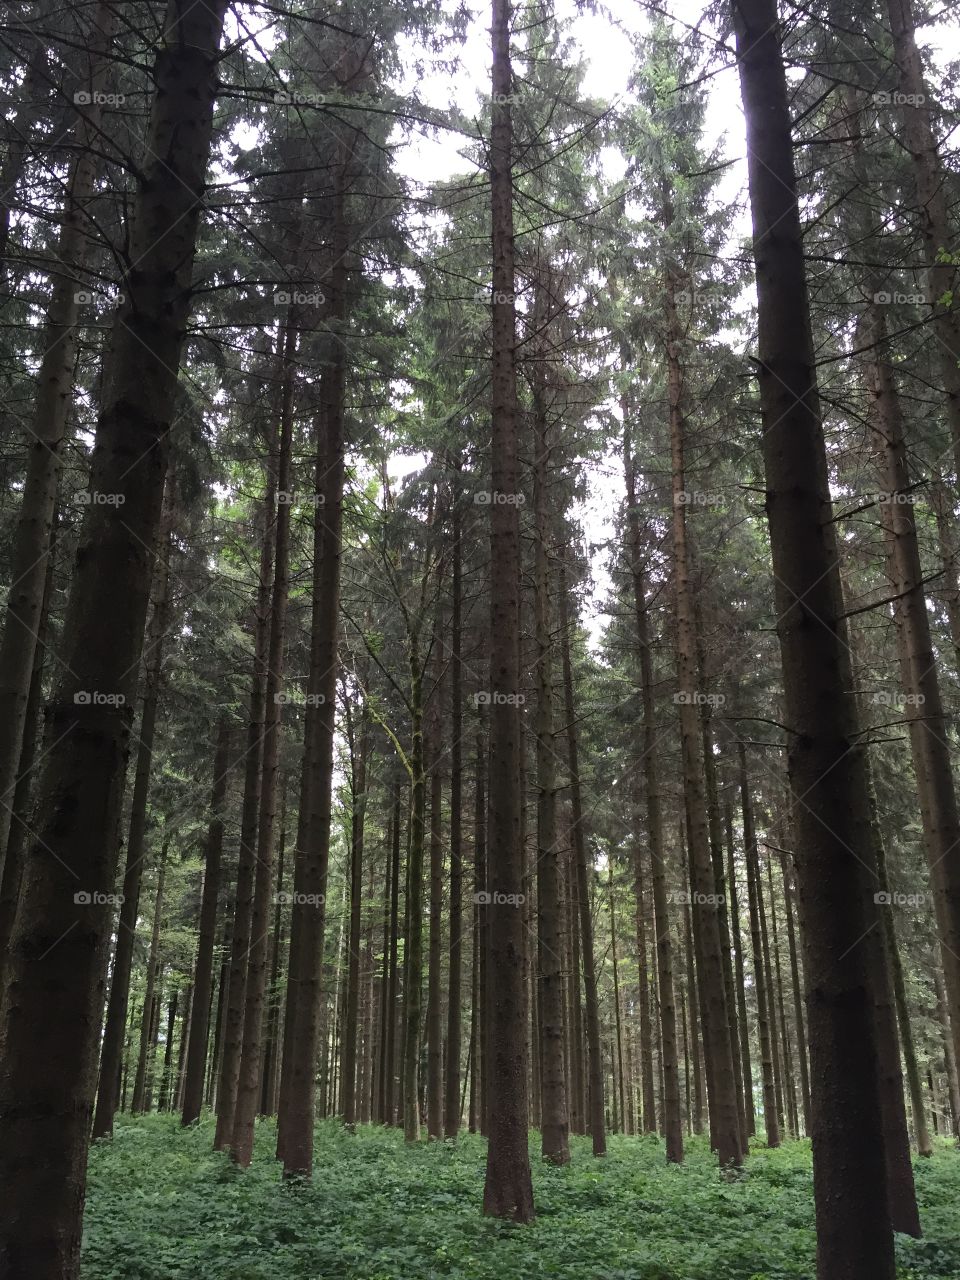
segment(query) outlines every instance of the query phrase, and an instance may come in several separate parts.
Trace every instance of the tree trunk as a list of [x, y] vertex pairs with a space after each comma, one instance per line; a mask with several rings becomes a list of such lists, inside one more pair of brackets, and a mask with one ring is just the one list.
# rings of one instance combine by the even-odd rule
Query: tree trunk
[[54, 534], [47, 559], [45, 594], [38, 627], [33, 671], [15, 789], [13, 794], [11, 822], [0, 884], [0, 993], [2, 991], [4, 976], [19, 898], [30, 825], [37, 752], [40, 737], [43, 701], [43, 689], [49, 619], [49, 606], [56, 557]]
[[398, 996], [398, 939], [401, 830], [401, 786], [398, 781], [395, 785], [393, 807], [390, 890], [389, 960], [386, 1014], [384, 1064], [382, 1085], [383, 1095], [383, 1123], [396, 1124], [396, 1092], [395, 1088], [396, 1056], [395, 1052]]
[[896, 638], [904, 687], [903, 714], [908, 722], [926, 852], [934, 898], [941, 959], [948, 994], [955, 1053], [960, 1053], [960, 818], [949, 743], [949, 725], [943, 707], [937, 664], [931, 637], [899, 397], [886, 346], [886, 325], [878, 305], [870, 308], [869, 339], [877, 345], [864, 365], [871, 402], [870, 422], [881, 467], [886, 500], [879, 504], [886, 541]]
[[178, 993], [175, 989], [168, 1002], [166, 1031], [162, 1072], [158, 1096], [157, 1110], [161, 1112], [169, 1110], [171, 1079], [173, 1039], [179, 998]]
[[[734, 980], [738, 1011], [745, 1119], [748, 1139], [756, 1135], [756, 1116], [754, 1100], [749, 1030], [747, 1017], [743, 946], [740, 921], [740, 909], [736, 875], [732, 803], [727, 799], [724, 807], [725, 831], [727, 854], [727, 881], [729, 896], [732, 943], [734, 948]], [[800, 1032], [801, 1055], [804, 1071], [805, 1065], [802, 1028]]]
[[349, 709], [347, 713], [348, 739], [350, 750], [351, 792], [352, 805], [351, 820], [349, 897], [350, 903], [347, 979], [345, 998], [346, 1012], [341, 1073], [344, 1124], [349, 1129], [354, 1128], [357, 1117], [357, 1055], [359, 1030], [360, 964], [364, 837], [367, 779], [368, 715], [365, 709], [361, 714], [361, 724], [357, 735]]
[[807, 1057], [807, 1040], [805, 1028], [803, 994], [800, 973], [793, 905], [795, 890], [792, 861], [785, 853], [780, 856], [784, 882], [784, 894], [791, 973], [791, 980], [797, 1036], [804, 1132], [809, 1135], [811, 1126], [810, 1103], [810, 1087]]
[[452, 547], [450, 690], [450, 876], [447, 1021], [445, 1079], [444, 1132], [448, 1139], [456, 1138], [460, 1130], [462, 1106], [460, 1098], [462, 1021], [462, 950], [463, 946], [462, 901], [463, 857], [462, 853], [463, 799], [462, 748], [463, 724], [462, 633], [462, 524], [460, 474], [463, 464], [458, 456], [455, 467], [455, 486], [453, 496]]
[[324, 355], [317, 427], [311, 646], [294, 882], [294, 893], [278, 1129], [278, 1156], [283, 1160], [285, 1177], [312, 1175], [317, 1060], [321, 1020], [320, 995], [323, 965], [324, 907], [331, 836], [333, 765], [338, 659], [338, 636], [344, 472], [344, 419], [347, 353], [336, 331], [343, 327], [347, 313], [346, 256], [350, 240], [345, 199], [346, 161], [341, 154], [334, 179], [334, 214], [331, 235], [331, 267], [327, 277], [327, 324], [333, 331]]
[[[116, 7], [102, 2], [97, 5], [89, 33], [91, 97], [89, 105], [79, 109], [70, 140], [72, 159], [65, 186], [65, 202], [53, 257], [59, 268], [52, 275], [52, 290], [41, 341], [35, 405], [28, 431], [27, 467], [11, 555], [10, 581], [0, 653], [0, 800], [13, 796], [24, 736], [37, 637], [41, 624], [47, 567], [59, 486], [62, 447], [72, 399], [81, 293], [76, 288], [91, 246], [88, 219], [101, 163], [99, 139], [108, 48], [118, 21]], [[10, 212], [6, 199], [16, 182], [5, 183], [7, 170], [21, 149], [9, 148], [0, 189], [0, 259], [4, 252]], [[0, 805], [0, 868], [2, 872], [13, 806], [5, 802]], [[37, 38], [38, 52], [44, 42]]]
[[[685, 458], [685, 427], [683, 403], [683, 371], [679, 358], [679, 329], [675, 307], [676, 275], [670, 270], [665, 275], [665, 310], [673, 504], [673, 563], [675, 594], [678, 701], [685, 803], [687, 808], [694, 936], [698, 957], [698, 976], [711, 1131], [721, 1166], [740, 1165], [743, 1153], [725, 986], [718, 903], [709, 834], [699, 693], [696, 622], [686, 524]], [[667, 199], [664, 214], [667, 226], [674, 219]]]
[[820, 419], [786, 85], [776, 7], [772, 0], [734, 0], [737, 50], [747, 127], [748, 160], [759, 310], [759, 379], [767, 501], [784, 686], [790, 781], [797, 803], [796, 825], [810, 1025], [815, 1207], [818, 1237], [817, 1264], [819, 1280], [893, 1280], [895, 1265], [884, 1166], [880, 1105], [875, 1070], [877, 1043], [866, 953], [858, 944], [876, 922], [876, 911], [864, 898], [863, 865], [870, 866], [869, 802], [852, 688], [822, 426]]
[[541, 1151], [544, 1161], [561, 1166], [570, 1162], [565, 1057], [564, 981], [563, 960], [565, 942], [562, 917], [557, 809], [555, 694], [552, 649], [549, 488], [550, 478], [550, 450], [542, 374], [539, 367], [531, 372], [536, 440], [533, 483], [536, 532], [534, 555], [534, 619], [536, 650], [535, 668], [537, 691], [536, 720], [537, 839], [536, 879], [537, 887], [537, 952], [541, 1119]]
[[428, 988], [426, 1018], [427, 1078], [427, 1131], [429, 1139], [440, 1139], [443, 1133], [443, 1110], [442, 979], [443, 849], [442, 824], [442, 774], [440, 768], [440, 750], [442, 717], [440, 711], [442, 657], [437, 627], [433, 640], [436, 659], [432, 694], [433, 706], [430, 716], [429, 747], [430, 791], [430, 867], [428, 962]]
[[[631, 453], [629, 432], [625, 427], [623, 440], [629, 550], [640, 674], [643, 732], [642, 753], [647, 814], [647, 834], [651, 860], [660, 1020], [662, 1047], [661, 1062], [663, 1078], [663, 1125], [668, 1161], [680, 1163], [683, 1157], [673, 972], [673, 959], [667, 898], [659, 770], [656, 752], [657, 736], [655, 721], [653, 668], [643, 555], [637, 504], [636, 479]], [[652, 1062], [643, 1061], [640, 1071], [652, 1073]], [[640, 1043], [645, 1058], [652, 1046]], [[628, 416], [624, 404], [624, 423]]]
[[266, 1026], [261, 1073], [259, 1114], [264, 1116], [275, 1115], [279, 1067], [281, 1024], [281, 1006], [279, 990], [283, 941], [283, 905], [287, 899], [283, 889], [287, 830], [286, 824], [287, 804], [287, 776], [284, 771], [282, 778], [276, 879], [267, 989]]
[[200, 1116], [206, 1067], [213, 968], [213, 956], [216, 933], [224, 818], [230, 763], [231, 732], [228, 720], [224, 716], [219, 722], [213, 766], [213, 778], [209, 824], [207, 834], [196, 960], [194, 970], [193, 993], [185, 1070], [181, 1123], [185, 1126], [194, 1123]]
[[240, 1167], [248, 1167], [253, 1153], [255, 1122], [259, 1107], [264, 1018], [269, 957], [270, 913], [279, 788], [279, 759], [283, 696], [284, 644], [289, 587], [290, 521], [295, 372], [299, 319], [292, 307], [281, 330], [281, 404], [277, 473], [278, 495], [265, 694], [265, 715], [249, 945], [244, 990], [244, 1018], [233, 1125], [230, 1141], [231, 1156]]
[[570, 644], [571, 622], [565, 564], [561, 558], [559, 574], [559, 615], [568, 763], [570, 775], [571, 833], [575, 864], [585, 998], [588, 1059], [588, 1096], [589, 1124], [594, 1157], [605, 1155], [603, 1063], [601, 1043], [599, 1006], [590, 893], [592, 862], [589, 867], [582, 801]]
[[162, 674], [163, 647], [170, 620], [170, 566], [173, 489], [172, 477], [168, 477], [164, 507], [162, 512], [157, 562], [154, 567], [152, 614], [145, 648], [143, 705], [141, 715], [124, 876], [113, 968], [100, 1061], [100, 1070], [92, 1135], [95, 1140], [112, 1134], [114, 1113], [117, 1109], [119, 1080], [140, 898], [140, 890], [145, 852], [148, 798], [150, 789], [154, 739]]
[[758, 1038], [760, 1047], [764, 1121], [767, 1147], [780, 1146], [780, 1128], [777, 1104], [770, 1027], [770, 1001], [759, 896], [758, 854], [744, 743], [738, 744], [739, 758], [741, 803], [753, 961], [753, 976], [757, 1002]]
[[271, 583], [276, 542], [278, 480], [272, 426], [268, 436], [267, 480], [262, 509], [263, 526], [254, 625], [254, 651], [250, 686], [238, 863], [219, 1060], [214, 1150], [228, 1150], [233, 1134], [244, 1028], [247, 964], [251, 939], [255, 865], [266, 714], [266, 690], [269, 643]]
[[153, 1023], [156, 981], [159, 975], [159, 948], [168, 842], [165, 838], [160, 855], [151, 941], [146, 967], [146, 981], [138, 1058], [131, 1107], [133, 1115], [149, 1111], [150, 1101], [148, 1090], [149, 1056], [153, 1041]]
[[489, 909], [488, 1054], [488, 1149], [482, 1210], [489, 1215], [527, 1223], [535, 1217], [527, 1137], [526, 1003], [524, 997], [524, 939], [520, 898], [523, 887], [520, 774], [521, 747], [519, 645], [520, 533], [516, 499], [519, 491], [516, 359], [511, 100], [510, 0], [492, 0], [492, 120], [490, 148], [492, 251], [492, 490], [490, 508], [490, 579], [496, 588], [491, 592], [490, 661], [490, 739], [488, 891], [491, 895]]

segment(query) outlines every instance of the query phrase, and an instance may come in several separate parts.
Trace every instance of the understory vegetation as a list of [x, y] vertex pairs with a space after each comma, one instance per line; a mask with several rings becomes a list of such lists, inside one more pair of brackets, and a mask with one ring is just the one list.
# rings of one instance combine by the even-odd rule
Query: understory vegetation
[[[96, 1143], [91, 1156], [81, 1280], [365, 1280], [433, 1280], [438, 1277], [498, 1280], [561, 1277], [565, 1280], [807, 1280], [813, 1272], [815, 1247], [810, 1143], [802, 1139], [768, 1151], [758, 1139], [740, 1173], [723, 1179], [703, 1137], [689, 1140], [684, 1166], [666, 1165], [660, 1138], [611, 1135], [606, 1159], [592, 1160], [589, 1138], [571, 1138], [572, 1164], [561, 1169], [538, 1161], [539, 1135], [532, 1132], [530, 1152], [538, 1214], [535, 1223], [522, 1227], [477, 1215], [476, 1202], [483, 1185], [487, 1143], [477, 1135], [464, 1135], [456, 1142], [406, 1146], [398, 1130], [364, 1125], [352, 1135], [335, 1119], [317, 1125], [314, 1180], [286, 1185], [276, 1177], [275, 1124], [261, 1120], [252, 1165], [243, 1172], [225, 1154], [211, 1151], [212, 1121], [184, 1131], [173, 1114], [118, 1119], [112, 1142]], [[898, 1280], [955, 1280], [960, 1273], [960, 1163], [947, 1140], [936, 1142], [933, 1157], [915, 1161], [917, 1192], [926, 1229], [924, 1240], [897, 1236]]]

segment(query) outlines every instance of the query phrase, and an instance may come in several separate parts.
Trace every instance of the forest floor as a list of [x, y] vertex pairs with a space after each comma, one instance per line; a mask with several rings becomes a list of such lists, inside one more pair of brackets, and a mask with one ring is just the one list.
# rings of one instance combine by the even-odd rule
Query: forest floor
[[[721, 1180], [702, 1138], [690, 1143], [683, 1167], [666, 1166], [658, 1139], [611, 1136], [607, 1158], [595, 1161], [587, 1139], [573, 1139], [573, 1163], [564, 1170], [542, 1166], [536, 1134], [531, 1143], [538, 1219], [532, 1226], [517, 1227], [480, 1216], [486, 1145], [478, 1136], [406, 1149], [400, 1132], [368, 1126], [350, 1136], [334, 1121], [317, 1126], [317, 1165], [312, 1183], [284, 1187], [274, 1158], [275, 1126], [262, 1121], [250, 1170], [239, 1171], [226, 1155], [211, 1152], [212, 1121], [184, 1133], [173, 1115], [155, 1115], [135, 1120], [119, 1117], [114, 1139], [97, 1144], [92, 1152], [85, 1224], [82, 1280], [433, 1280], [441, 1277], [504, 1280], [562, 1277], [566, 1280], [810, 1280], [815, 1272], [810, 1144], [794, 1142], [774, 1152], [757, 1149], [736, 1181]], [[925, 1239], [897, 1239], [898, 1280], [958, 1280], [960, 1276], [960, 1154], [943, 1143], [931, 1159], [915, 1162]]]

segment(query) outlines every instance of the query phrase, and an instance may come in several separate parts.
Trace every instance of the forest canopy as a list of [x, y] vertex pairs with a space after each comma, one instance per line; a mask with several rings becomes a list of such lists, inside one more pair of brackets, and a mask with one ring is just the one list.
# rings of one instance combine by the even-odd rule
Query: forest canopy
[[9, 0], [0, 18], [0, 1274], [15, 1280], [322, 1277], [379, 1280], [524, 1274], [586, 1280], [954, 1280], [960, 1273], [960, 808], [957, 795], [960, 691], [960, 25], [956, 11], [920, 0], [651, 2], [383, 0]]

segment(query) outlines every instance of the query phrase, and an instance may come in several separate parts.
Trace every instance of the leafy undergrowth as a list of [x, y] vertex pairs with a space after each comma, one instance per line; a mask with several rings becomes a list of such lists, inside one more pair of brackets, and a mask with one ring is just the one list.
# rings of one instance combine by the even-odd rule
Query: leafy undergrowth
[[[442, 1277], [505, 1280], [562, 1277], [566, 1280], [810, 1280], [814, 1267], [809, 1144], [793, 1143], [776, 1152], [755, 1151], [737, 1181], [721, 1180], [701, 1139], [691, 1144], [684, 1167], [668, 1167], [656, 1139], [612, 1137], [606, 1159], [593, 1160], [587, 1140], [574, 1139], [572, 1165], [562, 1171], [534, 1162], [537, 1223], [524, 1228], [483, 1218], [480, 1211], [486, 1143], [477, 1137], [407, 1148], [398, 1132], [367, 1127], [350, 1136], [336, 1122], [318, 1125], [316, 1171], [312, 1184], [283, 1186], [273, 1154], [275, 1127], [263, 1122], [250, 1170], [238, 1171], [226, 1156], [211, 1152], [212, 1123], [184, 1133], [172, 1116], [152, 1116], [133, 1121], [120, 1119], [113, 1141], [97, 1144], [91, 1156], [82, 1280], [431, 1280]], [[921, 1242], [898, 1237], [898, 1280], [956, 1280], [960, 1275], [960, 1155], [945, 1147], [916, 1166], [926, 1237]]]

